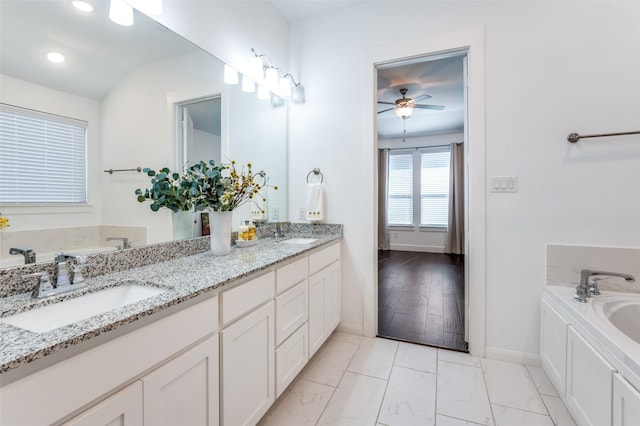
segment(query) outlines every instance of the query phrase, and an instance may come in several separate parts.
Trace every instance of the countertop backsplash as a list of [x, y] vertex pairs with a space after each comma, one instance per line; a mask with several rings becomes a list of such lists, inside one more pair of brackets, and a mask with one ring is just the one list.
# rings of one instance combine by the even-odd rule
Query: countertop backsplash
[[622, 278], [611, 277], [599, 281], [600, 290], [605, 290], [636, 293], [640, 293], [640, 248], [626, 248], [572, 245], [547, 244], [547, 285], [574, 287], [579, 283], [581, 269], [591, 269], [630, 274], [636, 278], [636, 282], [625, 282]]

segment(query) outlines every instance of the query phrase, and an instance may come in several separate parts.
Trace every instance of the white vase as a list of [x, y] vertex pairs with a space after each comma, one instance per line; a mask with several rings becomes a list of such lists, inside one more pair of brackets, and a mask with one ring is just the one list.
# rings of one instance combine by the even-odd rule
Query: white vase
[[218, 211], [209, 211], [210, 237], [211, 253], [215, 255], [225, 255], [230, 253], [231, 249], [232, 215], [231, 211], [220, 212]]

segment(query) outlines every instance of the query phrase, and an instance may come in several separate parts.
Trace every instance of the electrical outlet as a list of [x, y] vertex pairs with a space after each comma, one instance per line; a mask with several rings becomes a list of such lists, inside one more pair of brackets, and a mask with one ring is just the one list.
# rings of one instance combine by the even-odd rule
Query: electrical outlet
[[305, 207], [298, 207], [298, 220], [305, 220], [306, 218], [306, 211]]
[[271, 212], [271, 219], [274, 220], [279, 220], [280, 212], [280, 211], [279, 207], [272, 207]]

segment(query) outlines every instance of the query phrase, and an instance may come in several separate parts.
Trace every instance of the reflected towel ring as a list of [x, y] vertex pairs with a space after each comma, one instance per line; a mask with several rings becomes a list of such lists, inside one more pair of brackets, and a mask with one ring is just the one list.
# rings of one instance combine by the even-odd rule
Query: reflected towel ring
[[319, 168], [314, 168], [313, 170], [309, 172], [306, 178], [307, 185], [309, 182], [309, 178], [311, 175], [312, 174], [317, 175], [315, 176], [320, 175], [321, 179], [321, 181], [320, 183], [322, 184], [324, 179], [323, 175], [320, 170]]

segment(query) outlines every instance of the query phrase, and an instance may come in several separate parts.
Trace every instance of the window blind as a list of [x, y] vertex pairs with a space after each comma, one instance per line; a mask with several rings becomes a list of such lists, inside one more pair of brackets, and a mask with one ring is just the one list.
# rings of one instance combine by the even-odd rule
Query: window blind
[[391, 225], [409, 225], [413, 224], [413, 157], [411, 152], [390, 152], [388, 167], [388, 223]]
[[442, 227], [448, 227], [449, 184], [450, 174], [450, 149], [447, 147], [446, 151], [438, 150], [423, 151], [420, 153], [421, 183], [420, 191], [421, 207], [420, 211], [421, 213], [420, 222], [421, 226]]
[[87, 204], [86, 188], [86, 144], [87, 122], [21, 108], [0, 103], [0, 204], [59, 203], [76, 203]]

